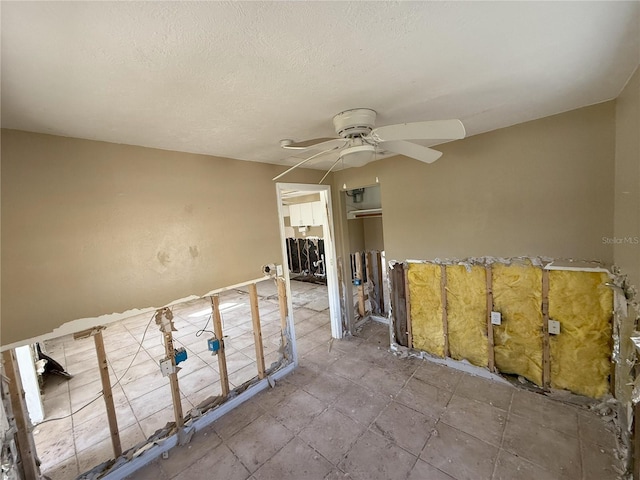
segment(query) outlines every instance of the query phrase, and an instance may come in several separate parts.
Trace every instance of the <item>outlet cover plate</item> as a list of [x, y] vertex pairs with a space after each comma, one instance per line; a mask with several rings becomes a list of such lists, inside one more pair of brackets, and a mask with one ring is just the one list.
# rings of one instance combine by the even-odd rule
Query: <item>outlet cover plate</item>
[[549, 334], [556, 335], [560, 334], [560, 323], [559, 321], [551, 320], [551, 318], [548, 322], [548, 326]]
[[501, 325], [501, 313], [492, 311], [491, 314], [491, 324], [494, 325]]

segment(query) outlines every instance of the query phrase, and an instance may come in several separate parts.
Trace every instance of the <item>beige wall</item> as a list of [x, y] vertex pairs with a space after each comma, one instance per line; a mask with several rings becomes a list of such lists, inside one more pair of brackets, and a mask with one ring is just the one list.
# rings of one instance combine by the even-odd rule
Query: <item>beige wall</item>
[[368, 250], [384, 251], [383, 228], [383, 224], [382, 217], [374, 217], [372, 218], [366, 218], [362, 219], [363, 222], [365, 249]]
[[362, 219], [353, 219], [348, 221], [349, 247], [349, 253], [362, 252], [365, 248], [364, 225]]
[[[615, 199], [614, 238], [623, 239], [623, 243], [614, 243], [613, 249], [615, 263], [627, 273], [630, 284], [640, 287], [640, 244], [633, 243], [635, 239], [640, 239], [640, 70], [638, 68], [616, 101], [616, 139], [615, 162]], [[631, 239], [629, 244], [624, 239]]]
[[[262, 264], [281, 261], [275, 187], [271, 178], [285, 167], [145, 148], [7, 130], [2, 130], [2, 266], [1, 343], [5, 345], [50, 332], [53, 328], [69, 321], [137, 308], [158, 307], [176, 299], [259, 277]], [[316, 183], [319, 171], [300, 170], [286, 177], [286, 181]]]
[[389, 260], [446, 258], [490, 255], [511, 257], [524, 255], [613, 261], [613, 247], [602, 242], [602, 237], [613, 235], [614, 133], [615, 102], [607, 102], [438, 146], [445, 155], [431, 166], [403, 157], [385, 159], [365, 166], [335, 172], [333, 183], [335, 192], [346, 183], [348, 189], [371, 185], [379, 178], [383, 208], [384, 246]]

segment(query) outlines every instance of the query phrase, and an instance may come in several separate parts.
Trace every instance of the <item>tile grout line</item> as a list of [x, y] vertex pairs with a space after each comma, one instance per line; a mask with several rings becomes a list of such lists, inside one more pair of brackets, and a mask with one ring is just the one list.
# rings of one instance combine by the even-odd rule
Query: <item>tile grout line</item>
[[511, 392], [511, 399], [509, 403], [509, 407], [505, 418], [505, 422], [501, 438], [500, 445], [497, 452], [493, 467], [493, 471], [491, 477], [494, 480], [495, 480], [495, 477], [497, 469], [498, 458], [500, 454], [503, 450], [504, 439], [506, 432], [507, 426], [511, 415], [511, 411], [515, 395], [515, 392]]

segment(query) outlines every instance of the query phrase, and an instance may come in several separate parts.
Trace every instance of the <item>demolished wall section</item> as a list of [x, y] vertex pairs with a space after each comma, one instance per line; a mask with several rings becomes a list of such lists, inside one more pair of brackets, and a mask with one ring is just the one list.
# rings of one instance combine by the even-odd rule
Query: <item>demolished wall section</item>
[[487, 291], [486, 284], [486, 272], [484, 267], [476, 265], [471, 266], [457, 265], [446, 266], [447, 320], [450, 356], [457, 360], [469, 360], [473, 365], [486, 367], [488, 363], [487, 309], [486, 298]]
[[[544, 327], [543, 306], [547, 300], [543, 291], [543, 269], [551, 259], [514, 259], [474, 258], [463, 261], [408, 262], [408, 281], [410, 296], [410, 309], [408, 316], [413, 337], [413, 347], [439, 357], [449, 356], [457, 360], [465, 360], [477, 366], [490, 366], [489, 360], [493, 354], [497, 371], [521, 376], [542, 387], [554, 387], [599, 399], [608, 393], [611, 374], [613, 298], [612, 290], [605, 285], [610, 275], [605, 272], [552, 270], [548, 300], [551, 307], [550, 319], [560, 322], [560, 334], [550, 335]], [[490, 325], [487, 304], [491, 305], [490, 289], [493, 296], [493, 311], [501, 313], [501, 324]], [[491, 277], [487, 278], [487, 269], [491, 269]], [[447, 265], [443, 279], [443, 264]]]
[[542, 301], [542, 270], [528, 265], [513, 264], [509, 265], [497, 263], [492, 265], [493, 275], [493, 298], [494, 310], [502, 314], [502, 324], [494, 326], [494, 341], [495, 363], [498, 370], [505, 373], [521, 375], [537, 385], [542, 387], [542, 313], [540, 308]]

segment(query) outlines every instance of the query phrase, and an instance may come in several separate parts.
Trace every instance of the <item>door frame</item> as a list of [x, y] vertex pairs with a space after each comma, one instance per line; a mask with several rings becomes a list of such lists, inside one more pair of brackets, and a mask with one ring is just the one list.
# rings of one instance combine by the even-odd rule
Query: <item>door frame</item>
[[289, 183], [276, 183], [277, 203], [280, 233], [280, 240], [282, 255], [282, 262], [288, 295], [289, 325], [293, 340], [294, 359], [297, 365], [298, 359], [293, 321], [293, 306], [291, 296], [290, 282], [283, 210], [283, 192], [293, 190], [303, 192], [307, 194], [319, 193], [321, 201], [325, 207], [323, 213], [323, 234], [328, 295], [331, 325], [331, 334], [333, 338], [339, 339], [343, 338], [342, 314], [340, 306], [340, 297], [339, 290], [335, 232], [332, 206], [331, 189], [330, 185], [324, 185]]

